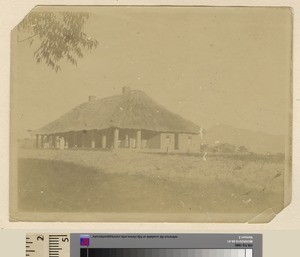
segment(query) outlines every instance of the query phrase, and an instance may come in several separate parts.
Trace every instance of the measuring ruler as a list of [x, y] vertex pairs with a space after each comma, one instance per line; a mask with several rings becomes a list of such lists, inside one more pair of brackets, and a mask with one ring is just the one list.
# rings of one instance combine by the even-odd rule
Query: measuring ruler
[[68, 234], [27, 234], [26, 237], [26, 257], [70, 257], [70, 235]]

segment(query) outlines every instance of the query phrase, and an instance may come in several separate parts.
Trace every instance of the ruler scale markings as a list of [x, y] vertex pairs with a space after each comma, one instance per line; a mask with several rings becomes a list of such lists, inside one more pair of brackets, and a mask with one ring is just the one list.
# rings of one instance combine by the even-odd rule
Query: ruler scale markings
[[28, 257], [70, 257], [70, 235], [68, 234], [49, 234], [45, 233], [47, 234], [28, 234], [26, 235], [26, 239], [25, 256]]

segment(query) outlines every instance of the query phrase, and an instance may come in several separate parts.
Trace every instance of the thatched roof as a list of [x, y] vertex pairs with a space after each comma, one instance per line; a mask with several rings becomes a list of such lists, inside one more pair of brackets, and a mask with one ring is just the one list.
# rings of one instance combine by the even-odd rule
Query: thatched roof
[[114, 127], [125, 129], [141, 129], [164, 132], [174, 132], [193, 133], [198, 134], [200, 128], [193, 123], [169, 111], [165, 108], [154, 101], [142, 91], [138, 90], [129, 90], [131, 91], [116, 95], [83, 103], [54, 121], [35, 131], [36, 134], [49, 134], [72, 131], [99, 129], [98, 130]]

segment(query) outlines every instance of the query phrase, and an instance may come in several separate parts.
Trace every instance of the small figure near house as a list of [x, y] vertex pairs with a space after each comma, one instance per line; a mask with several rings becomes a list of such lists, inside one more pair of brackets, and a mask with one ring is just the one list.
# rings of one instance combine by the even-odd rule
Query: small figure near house
[[59, 143], [59, 149], [64, 150], [65, 146], [65, 142], [64, 137], [61, 137]]
[[57, 135], [55, 138], [55, 148], [59, 149], [60, 147], [60, 139]]
[[203, 130], [202, 126], [199, 131], [199, 133], [202, 140], [203, 138], [204, 128]]

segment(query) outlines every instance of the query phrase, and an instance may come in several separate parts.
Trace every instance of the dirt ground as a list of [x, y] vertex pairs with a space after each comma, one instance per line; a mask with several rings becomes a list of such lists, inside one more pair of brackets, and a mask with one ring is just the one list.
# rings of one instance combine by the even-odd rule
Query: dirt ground
[[19, 150], [18, 175], [19, 209], [23, 211], [44, 212], [122, 212], [193, 213], [259, 213], [269, 208], [277, 212], [283, 208], [283, 183], [284, 161], [279, 160], [236, 158], [227, 158], [223, 156], [209, 156], [205, 162], [201, 156], [145, 153], [125, 150], [113, 151], [63, 150], [50, 150], [23, 149]]

